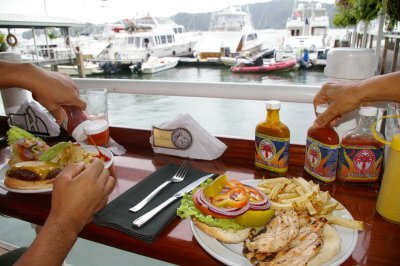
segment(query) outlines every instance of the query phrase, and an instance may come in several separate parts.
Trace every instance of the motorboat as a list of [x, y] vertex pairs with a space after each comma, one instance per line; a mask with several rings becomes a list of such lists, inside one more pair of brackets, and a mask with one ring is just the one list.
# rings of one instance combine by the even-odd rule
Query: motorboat
[[302, 58], [305, 50], [307, 50], [310, 63], [315, 64], [317, 59], [317, 51], [320, 49], [325, 49], [333, 46], [333, 41], [329, 33], [329, 19], [326, 8], [318, 1], [308, 0], [304, 1], [295, 1], [292, 14], [288, 19], [286, 25], [287, 35], [283, 44], [283, 49], [277, 51], [279, 58], [281, 53], [285, 54], [292, 53], [291, 57]]
[[131, 69], [132, 73], [138, 73], [151, 74], [155, 73], [173, 68], [177, 66], [179, 62], [179, 57], [164, 57], [160, 58], [152, 56], [146, 61], [148, 62], [131, 65], [129, 68]]
[[219, 59], [220, 62], [225, 65], [230, 67], [233, 66], [241, 64], [245, 64], [251, 62], [260, 57], [262, 57], [264, 62], [265, 63], [269, 63], [274, 56], [275, 54], [275, 49], [267, 49], [252, 57], [244, 56], [221, 56]]
[[273, 61], [267, 64], [257, 65], [238, 65], [231, 68], [231, 71], [235, 73], [264, 73], [276, 71], [284, 71], [292, 69], [298, 65], [298, 63], [296, 59], [292, 59], [288, 60], [279, 62], [275, 62]]
[[162, 57], [191, 56], [195, 45], [199, 37], [198, 33], [189, 32], [185, 32], [184, 27], [177, 24], [168, 18], [152, 17], [148, 16], [143, 18], [133, 20], [132, 25], [123, 31], [119, 30], [119, 33], [114, 36], [108, 48], [104, 50], [98, 58], [100, 62], [108, 62], [129, 66], [141, 62], [146, 62], [151, 56], [160, 58]]
[[259, 38], [256, 31], [253, 26], [250, 13], [241, 6], [231, 6], [223, 10], [213, 14], [210, 21], [209, 31], [205, 32], [198, 42], [196, 44], [194, 50], [194, 54], [198, 59], [217, 58], [223, 56], [227, 57], [232, 56], [250, 56], [260, 51], [261, 50], [262, 42]]

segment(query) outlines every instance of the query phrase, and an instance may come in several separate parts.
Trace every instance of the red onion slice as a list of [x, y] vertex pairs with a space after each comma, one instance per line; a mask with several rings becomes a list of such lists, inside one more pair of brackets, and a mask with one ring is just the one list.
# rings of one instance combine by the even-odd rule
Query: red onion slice
[[196, 192], [196, 199], [199, 203], [207, 206], [209, 210], [218, 214], [231, 217], [235, 217], [240, 215], [247, 211], [249, 209], [250, 205], [248, 202], [244, 207], [240, 208], [219, 208], [212, 204], [209, 199], [205, 196], [203, 192], [203, 188], [202, 188], [197, 191]]

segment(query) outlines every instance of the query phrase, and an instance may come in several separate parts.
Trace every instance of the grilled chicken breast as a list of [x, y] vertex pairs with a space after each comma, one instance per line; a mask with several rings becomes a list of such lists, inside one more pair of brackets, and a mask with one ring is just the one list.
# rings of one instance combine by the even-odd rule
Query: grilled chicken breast
[[[324, 240], [327, 236], [326, 228], [327, 224], [327, 220], [323, 218], [314, 219], [307, 214], [297, 214], [293, 211], [280, 212], [267, 227], [258, 233], [254, 230], [249, 232], [248, 239], [245, 240], [244, 245], [243, 254], [252, 264], [261, 266], [286, 265], [292, 266], [305, 265], [317, 258], [322, 247], [324, 248]], [[331, 230], [335, 237], [330, 237], [330, 242], [328, 246], [334, 246], [334, 248], [327, 248], [322, 257], [317, 260], [313, 265], [327, 261], [337, 253], [340, 247], [340, 238], [333, 228]]]
[[281, 265], [295, 265], [297, 266], [306, 265], [308, 261], [317, 255], [323, 243], [323, 229], [328, 220], [321, 218], [301, 228], [299, 233], [297, 237], [292, 241], [289, 247], [278, 252], [274, 258], [270, 261], [263, 263], [258, 264], [260, 265], [270, 266]]
[[266, 230], [262, 230], [257, 234], [246, 240], [244, 244], [246, 249], [251, 252], [266, 253], [275, 253], [288, 246], [293, 239], [298, 235], [299, 231], [299, 221], [297, 213], [294, 211], [290, 210], [288, 211], [281, 212], [267, 225]]

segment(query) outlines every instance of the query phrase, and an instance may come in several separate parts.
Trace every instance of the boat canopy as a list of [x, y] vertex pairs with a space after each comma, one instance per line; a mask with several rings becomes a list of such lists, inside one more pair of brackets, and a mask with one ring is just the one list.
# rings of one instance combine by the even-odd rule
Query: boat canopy
[[85, 26], [84, 22], [74, 20], [66, 18], [53, 17], [41, 16], [23, 15], [15, 14], [0, 14], [0, 27], [11, 28], [32, 28], [32, 27], [36, 28], [59, 27], [59, 28], [64, 27], [81, 26]]
[[195, 46], [194, 50], [200, 53], [204, 52], [215, 53], [219, 53], [222, 46], [223, 48], [229, 47], [231, 52], [236, 52], [239, 45], [242, 39], [243, 35], [241, 32], [208, 32], [205, 38], [200, 39]]

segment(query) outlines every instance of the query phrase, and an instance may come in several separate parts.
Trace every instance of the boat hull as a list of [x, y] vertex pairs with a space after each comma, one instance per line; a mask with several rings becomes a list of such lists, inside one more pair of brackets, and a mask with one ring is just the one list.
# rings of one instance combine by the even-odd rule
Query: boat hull
[[136, 71], [144, 74], [153, 74], [158, 72], [163, 71], [176, 67], [179, 62], [180, 59], [177, 57], [163, 57], [165, 58], [150, 57], [148, 61], [148, 62], [141, 64], [140, 69], [136, 69], [134, 65], [130, 66], [132, 73], [135, 73], [135, 69], [139, 71]]
[[[74, 65], [57, 65], [57, 71], [64, 74], [73, 76], [75, 75], [79, 75], [79, 71], [78, 66]], [[89, 63], [84, 65], [84, 71], [85, 75], [92, 75], [101, 74], [105, 71], [97, 64], [96, 64]], [[52, 70], [50, 65], [44, 65], [43, 68], [47, 70]]]
[[276, 71], [281, 71], [288, 70], [296, 66], [297, 64], [297, 60], [292, 59], [294, 60], [287, 60], [287, 61], [271, 63], [266, 65], [258, 66], [236, 66], [231, 68], [231, 71], [235, 73], [264, 73]]

